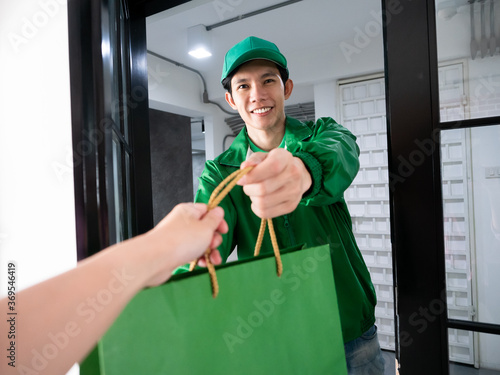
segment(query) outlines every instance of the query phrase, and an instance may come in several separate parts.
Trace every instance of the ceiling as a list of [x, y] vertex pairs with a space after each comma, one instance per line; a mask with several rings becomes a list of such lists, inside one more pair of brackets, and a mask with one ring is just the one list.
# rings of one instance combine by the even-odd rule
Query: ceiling
[[[236, 43], [248, 36], [253, 35], [275, 42], [287, 58], [290, 75], [294, 82], [294, 92], [286, 104], [290, 105], [314, 101], [314, 84], [383, 72], [383, 44], [381, 20], [381, 0], [292, 0], [194, 0], [147, 18], [147, 38], [148, 50], [201, 72], [206, 82], [210, 100], [218, 102], [221, 106], [228, 109], [224, 99], [224, 91], [220, 83], [220, 76], [225, 53]], [[466, 0], [437, 0], [437, 9], [453, 7], [458, 14], [451, 20], [443, 20], [442, 14], [437, 17], [439, 60], [458, 58], [468, 55], [470, 38], [469, 11]], [[211, 29], [208, 33], [212, 46], [212, 56], [204, 59], [196, 59], [187, 53], [187, 28], [198, 25], [212, 26], [228, 20], [284, 3], [290, 4]], [[405, 9], [400, 1], [388, 2], [388, 23], [393, 11], [395, 15]]]
[[[383, 50], [380, 0], [198, 0], [194, 0], [147, 18], [147, 41], [149, 50], [200, 71], [206, 80], [210, 99], [223, 102], [224, 92], [219, 82], [224, 55], [229, 48], [246, 37], [252, 35], [273, 41], [287, 57], [291, 75], [295, 85], [294, 94], [289, 102], [295, 104], [307, 99], [312, 100], [314, 83], [383, 72]], [[468, 56], [470, 36], [469, 13], [470, 8], [467, 0], [436, 0], [438, 12], [437, 22], [439, 53], [440, 60]], [[210, 26], [257, 11], [284, 3], [291, 4], [214, 28], [208, 32], [212, 45], [213, 55], [205, 59], [196, 59], [187, 54], [187, 29], [192, 26], [201, 25]], [[404, 3], [396, 0], [387, 3], [387, 21], [394, 14], [404, 11]], [[446, 19], [440, 12], [453, 9], [456, 15]], [[479, 34], [479, 24], [476, 24], [477, 34]], [[477, 5], [476, 13], [480, 12]]]
[[[211, 57], [198, 60], [187, 54], [187, 28], [200, 24], [208, 26], [278, 4], [287, 2], [284, 0], [200, 0], [189, 2], [147, 18], [147, 41], [149, 50], [200, 71], [206, 80], [210, 99], [222, 102], [224, 92], [220, 84], [220, 77], [224, 55], [231, 46], [248, 36], [252, 35], [273, 41], [287, 58], [291, 76], [295, 84], [294, 94], [297, 102], [313, 99], [313, 84], [317, 81], [338, 78], [339, 70], [327, 62], [343, 54], [340, 46], [342, 42], [353, 45], [357, 29], [362, 30], [371, 22], [378, 33], [377, 37], [380, 61], [382, 57], [381, 27], [377, 31], [374, 23], [376, 19], [380, 19], [380, 0], [303, 0], [269, 11], [215, 28], [208, 32], [212, 45], [213, 53]], [[384, 64], [379, 64], [371, 70], [380, 72]], [[362, 73], [366, 73], [366, 67]]]

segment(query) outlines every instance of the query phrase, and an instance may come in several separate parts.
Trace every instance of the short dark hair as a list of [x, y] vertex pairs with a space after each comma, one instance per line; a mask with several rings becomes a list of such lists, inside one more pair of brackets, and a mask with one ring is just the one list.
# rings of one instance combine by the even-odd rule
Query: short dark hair
[[[241, 65], [235, 69], [230, 73], [228, 75], [222, 82], [223, 88], [231, 94], [232, 94], [232, 92], [231, 81], [233, 77], [237, 72], [241, 66]], [[280, 74], [280, 75], [284, 85], [289, 78], [289, 74], [286, 68], [284, 68], [277, 64], [276, 65], [276, 66]]]

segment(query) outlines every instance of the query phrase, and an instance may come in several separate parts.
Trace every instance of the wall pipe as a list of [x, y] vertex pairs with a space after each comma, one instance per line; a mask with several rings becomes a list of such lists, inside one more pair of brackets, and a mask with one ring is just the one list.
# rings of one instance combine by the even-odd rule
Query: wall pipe
[[198, 74], [202, 81], [203, 85], [203, 92], [202, 96], [203, 100], [203, 103], [207, 103], [216, 105], [220, 110], [227, 114], [234, 115], [237, 113], [235, 112], [231, 112], [226, 110], [216, 102], [210, 100], [208, 96], [207, 88], [205, 79], [200, 72], [194, 69], [176, 61], [149, 50], [147, 50], [147, 53], [170, 63]]
[[273, 10], [292, 4], [303, 0], [290, 0], [264, 8], [231, 18], [209, 26], [205, 26], [206, 30], [209, 31], [213, 29], [230, 23], [239, 21], [243, 19], [247, 18], [267, 12]]

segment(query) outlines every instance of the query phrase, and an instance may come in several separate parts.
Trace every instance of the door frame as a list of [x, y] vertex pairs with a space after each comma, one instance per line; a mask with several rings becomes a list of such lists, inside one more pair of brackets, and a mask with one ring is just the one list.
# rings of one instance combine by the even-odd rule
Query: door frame
[[[382, 4], [387, 117], [392, 245], [396, 317], [396, 355], [400, 374], [449, 374], [448, 357], [448, 328], [454, 328], [500, 335], [500, 325], [452, 320], [447, 318], [445, 274], [443, 218], [440, 165], [440, 131], [448, 129], [466, 128], [500, 124], [500, 117], [485, 118], [443, 123], [439, 122], [438, 67], [435, 16], [435, 1], [381, 0]], [[102, 108], [102, 74], [98, 68], [102, 65], [100, 23], [94, 16], [101, 2], [97, 0], [68, 0], [68, 7], [70, 40], [80, 42], [70, 44], [71, 93], [72, 99], [73, 149], [83, 140], [83, 131], [88, 123], [94, 124]], [[97, 153], [90, 153], [75, 170], [75, 190], [77, 221], [78, 252], [91, 248], [102, 248], [109, 236], [105, 225], [107, 216], [106, 206], [102, 204], [105, 194], [96, 182], [96, 174], [103, 162]], [[130, 121], [132, 130], [133, 166], [135, 177], [133, 182], [136, 234], [144, 233], [153, 227], [149, 134], [148, 101], [147, 96], [131, 109]], [[130, 44], [131, 69], [130, 76], [130, 88], [148, 88], [146, 29], [146, 17], [187, 2], [186, 0], [129, 0]], [[420, 159], [414, 140], [431, 140], [435, 145], [434, 152]], [[412, 170], [405, 170], [403, 160], [412, 164]], [[425, 361], [413, 353], [425, 354]], [[92, 83], [88, 83], [88, 77], [92, 77]]]
[[[391, 230], [392, 234], [396, 313], [396, 329], [398, 333], [397, 354], [401, 374], [449, 374], [448, 347], [448, 329], [453, 328], [500, 335], [500, 325], [448, 319], [447, 314], [443, 217], [441, 177], [440, 134], [443, 130], [495, 125], [500, 124], [500, 117], [495, 117], [447, 122], [439, 122], [438, 69], [435, 0], [417, 1], [406, 0], [401, 2], [400, 12], [384, 18], [384, 49], [386, 81], [389, 159], [389, 177], [394, 182], [391, 191]], [[435, 146], [431, 155], [419, 159], [416, 141], [431, 140]], [[382, 0], [383, 12], [395, 2], [389, 0]], [[413, 170], [405, 170], [403, 160], [413, 165]], [[425, 362], [411, 353], [425, 353]]]

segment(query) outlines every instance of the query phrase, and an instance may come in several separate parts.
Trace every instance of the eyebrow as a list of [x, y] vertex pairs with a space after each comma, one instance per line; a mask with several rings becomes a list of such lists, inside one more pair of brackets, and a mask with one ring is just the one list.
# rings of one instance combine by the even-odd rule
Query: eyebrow
[[[274, 77], [278, 74], [270, 71], [261, 75], [260, 79], [264, 79], [270, 77]], [[248, 81], [248, 78], [244, 77], [239, 79], [234, 82], [235, 85], [243, 83]]]

